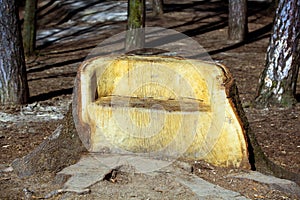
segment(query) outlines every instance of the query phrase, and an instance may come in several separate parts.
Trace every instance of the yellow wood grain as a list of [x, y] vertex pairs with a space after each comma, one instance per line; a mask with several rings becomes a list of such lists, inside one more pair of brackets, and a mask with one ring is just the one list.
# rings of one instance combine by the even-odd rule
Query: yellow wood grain
[[91, 132], [89, 141], [90, 151], [99, 152], [106, 148], [112, 150], [124, 150], [124, 152], [161, 154], [172, 157], [179, 156], [194, 159], [201, 159], [218, 166], [249, 168], [246, 134], [242, 127], [242, 121], [237, 114], [226, 92], [232, 85], [228, 84], [230, 75], [228, 71], [224, 66], [193, 60], [165, 57], [123, 56], [125, 57], [109, 57], [93, 59], [84, 64], [81, 68], [80, 78], [81, 82], [81, 94], [79, 96], [82, 123], [89, 124]]

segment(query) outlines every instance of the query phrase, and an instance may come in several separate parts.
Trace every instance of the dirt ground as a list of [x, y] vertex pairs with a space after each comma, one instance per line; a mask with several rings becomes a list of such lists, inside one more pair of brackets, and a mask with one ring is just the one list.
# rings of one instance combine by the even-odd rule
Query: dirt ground
[[[79, 31], [68, 31], [74, 24], [72, 20], [81, 10], [73, 8], [66, 3], [55, 3], [56, 1], [40, 1], [38, 23], [39, 27], [36, 56], [31, 57], [26, 59], [29, 85], [31, 97], [29, 105], [21, 107], [17, 106], [6, 108], [1, 108], [0, 141], [0, 170], [5, 169], [15, 159], [25, 155], [32, 150], [54, 131], [67, 109], [72, 97], [72, 90], [74, 78], [78, 67], [92, 49], [103, 40], [126, 29], [126, 22], [123, 18], [101, 21], [92, 24], [84, 21], [76, 20], [77, 25], [84, 27]], [[248, 118], [250, 125], [265, 153], [272, 161], [285, 168], [296, 173], [300, 174], [300, 102], [291, 108], [280, 108], [256, 109], [251, 106], [251, 102], [255, 96], [259, 77], [265, 63], [265, 56], [273, 20], [273, 14], [266, 11], [268, 6], [263, 3], [249, 2], [249, 36], [247, 42], [235, 44], [227, 42], [227, 13], [226, 4], [221, 1], [184, 1], [166, 0], [165, 13], [159, 17], [152, 16], [149, 8], [146, 22], [147, 26], [157, 26], [176, 30], [190, 36], [206, 49], [213, 59], [227, 66], [236, 80], [241, 100]], [[221, 169], [203, 164], [192, 163], [197, 175], [213, 183], [238, 192], [252, 199], [297, 199], [291, 195], [280, 191], [270, 189], [264, 185], [252, 181], [231, 180], [224, 175], [234, 173], [237, 169]], [[35, 196], [43, 196], [59, 186], [53, 182], [53, 174], [45, 174], [24, 179], [20, 179], [10, 172], [1, 172], [0, 177], [0, 199], [26, 199], [26, 188], [35, 192]], [[113, 192], [132, 189], [138, 185], [138, 180], [143, 181], [147, 178], [149, 184], [157, 179], [135, 174], [126, 174], [125, 172], [118, 175], [119, 180], [115, 184], [109, 181], [99, 184], [118, 185], [118, 189]], [[50, 35], [43, 37], [41, 30], [56, 29], [66, 31], [65, 35], [49, 40]], [[79, 197], [71, 196], [74, 194], [65, 194], [54, 197], [65, 199], [90, 199], [100, 197], [95, 194], [83, 195]], [[169, 185], [165, 188], [151, 191], [165, 194], [176, 186], [159, 179], [157, 188], [161, 185]], [[134, 198], [126, 193], [122, 196], [126, 199], [147, 199], [148, 197], [137, 192]], [[91, 1], [82, 10], [95, 6], [97, 1]], [[297, 89], [298, 97], [300, 97], [300, 82], [298, 81]], [[119, 3], [118, 6], [109, 9], [121, 9]], [[150, 199], [158, 199], [162, 196], [154, 196]], [[164, 199], [173, 198], [166, 195]], [[122, 199], [120, 195], [114, 197]], [[185, 196], [178, 196], [180, 200]]]

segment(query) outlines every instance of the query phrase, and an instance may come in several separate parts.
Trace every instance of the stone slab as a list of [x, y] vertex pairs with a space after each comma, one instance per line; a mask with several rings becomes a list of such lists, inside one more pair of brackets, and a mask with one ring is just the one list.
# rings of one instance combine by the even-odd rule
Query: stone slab
[[242, 196], [240, 193], [229, 190], [208, 182], [180, 168], [174, 167], [171, 162], [149, 158], [141, 157], [134, 155], [95, 155], [89, 154], [82, 157], [79, 162], [62, 170], [62, 171], [57, 174], [71, 175], [71, 176], [60, 191], [61, 192], [74, 192], [79, 194], [84, 193], [90, 189], [88, 188], [98, 182], [103, 180], [105, 176], [115, 169], [119, 169], [123, 166], [132, 166], [136, 171], [134, 172], [150, 175], [155, 173], [168, 174], [168, 177], [178, 183], [186, 187], [199, 199], [214, 199], [228, 200], [226, 199], [246, 200], [247, 198]]
[[289, 180], [277, 178], [273, 176], [266, 175], [256, 171], [250, 171], [246, 173], [240, 173], [236, 175], [232, 175], [228, 176], [231, 177], [243, 179], [247, 179], [266, 184], [271, 188], [277, 190], [287, 193], [297, 195], [299, 198], [300, 196], [300, 187], [294, 182]]
[[184, 185], [194, 192], [198, 197], [199, 199], [212, 200], [245, 200], [249, 199], [245, 197], [240, 194], [240, 193], [225, 189], [217, 185], [215, 185], [204, 180], [194, 175], [189, 175], [189, 179], [180, 177], [181, 178], [176, 178], [175, 180]]

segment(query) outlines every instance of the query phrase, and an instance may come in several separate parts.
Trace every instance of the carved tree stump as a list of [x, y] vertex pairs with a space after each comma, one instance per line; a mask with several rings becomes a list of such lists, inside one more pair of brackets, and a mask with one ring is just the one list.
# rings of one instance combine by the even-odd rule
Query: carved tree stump
[[56, 172], [78, 161], [86, 148], [91, 152], [104, 152], [131, 153], [149, 156], [162, 157], [180, 157], [196, 159], [201, 159], [218, 166], [248, 168], [255, 169], [261, 172], [292, 180], [300, 185], [300, 176], [282, 168], [267, 158], [256, 140], [255, 135], [250, 128], [239, 100], [237, 88], [232, 77], [226, 67], [218, 64], [178, 58], [160, 57], [126, 56], [124, 57], [107, 57], [97, 58], [84, 62], [79, 69], [74, 90], [73, 106], [53, 134], [30, 153], [22, 158], [13, 161], [12, 166], [16, 174], [22, 177], [45, 171]]
[[203, 160], [218, 166], [250, 168], [248, 157], [247, 134], [244, 126], [246, 118], [240, 116], [241, 108], [235, 83], [227, 68], [219, 64], [177, 58], [153, 56], [124, 56], [120, 57], [100, 57], [84, 62], [79, 69], [74, 90], [73, 114], [79, 135], [84, 144], [90, 152], [132, 153], [158, 157], [180, 157]]

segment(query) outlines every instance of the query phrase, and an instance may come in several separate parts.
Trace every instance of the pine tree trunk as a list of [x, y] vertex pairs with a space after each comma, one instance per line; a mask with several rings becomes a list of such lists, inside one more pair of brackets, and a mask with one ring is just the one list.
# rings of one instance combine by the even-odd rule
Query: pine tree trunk
[[271, 105], [288, 106], [292, 105], [296, 101], [294, 97], [296, 90], [296, 86], [299, 67], [299, 52], [298, 47], [300, 28], [300, 0], [281, 0], [279, 3], [278, 8], [276, 12], [276, 16], [272, 34], [267, 52], [266, 66], [260, 78], [258, 90], [258, 94], [256, 98], [256, 104], [263, 107]]
[[152, 4], [153, 14], [156, 16], [163, 14], [163, 0], [152, 0]]
[[36, 16], [37, 0], [26, 0], [25, 13], [24, 21], [23, 34], [22, 33], [23, 37], [24, 52], [26, 56], [29, 56], [33, 54], [35, 49], [36, 35]]
[[136, 49], [140, 49], [144, 47], [145, 37], [144, 29], [145, 25], [145, 0], [128, 0], [128, 22], [127, 27], [126, 42], [125, 47], [126, 51], [134, 50]]
[[15, 0], [12, 1], [8, 0], [2, 0], [0, 8], [0, 46], [1, 44], [0, 53], [0, 104], [22, 104], [27, 102], [29, 94], [27, 80], [25, 63], [22, 42], [21, 35], [18, 18]]
[[229, 22], [228, 35], [228, 39], [231, 41], [237, 42], [241, 42], [245, 40], [248, 30], [247, 22], [248, 24], [247, 15], [247, 0], [229, 0]]

